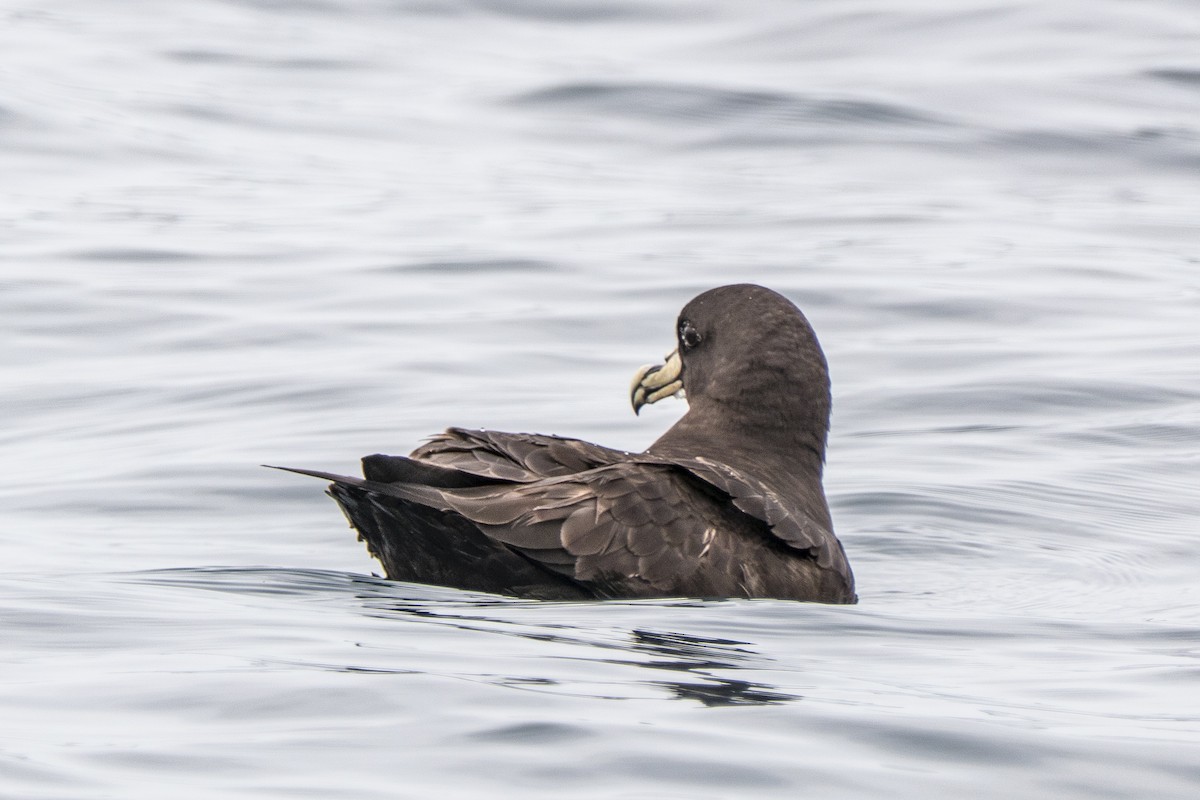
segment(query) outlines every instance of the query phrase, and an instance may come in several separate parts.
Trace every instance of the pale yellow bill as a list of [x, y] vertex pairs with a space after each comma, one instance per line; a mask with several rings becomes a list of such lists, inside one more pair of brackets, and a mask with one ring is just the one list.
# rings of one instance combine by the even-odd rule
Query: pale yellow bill
[[641, 407], [670, 396], [684, 396], [682, 373], [682, 362], [677, 350], [668, 355], [663, 365], [643, 365], [635, 375], [630, 388], [631, 401], [636, 415]]

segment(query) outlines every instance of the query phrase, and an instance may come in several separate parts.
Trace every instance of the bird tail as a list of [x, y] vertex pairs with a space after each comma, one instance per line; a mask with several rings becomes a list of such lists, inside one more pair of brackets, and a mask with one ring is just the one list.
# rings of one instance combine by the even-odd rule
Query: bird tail
[[381, 561], [388, 579], [453, 587], [466, 590], [544, 599], [584, 599], [590, 594], [565, 576], [553, 572], [502, 543], [488, 537], [473, 523], [447, 507], [438, 487], [409, 483], [388, 483], [314, 470], [285, 467], [271, 467], [332, 482], [326, 492], [336, 501], [372, 556]]

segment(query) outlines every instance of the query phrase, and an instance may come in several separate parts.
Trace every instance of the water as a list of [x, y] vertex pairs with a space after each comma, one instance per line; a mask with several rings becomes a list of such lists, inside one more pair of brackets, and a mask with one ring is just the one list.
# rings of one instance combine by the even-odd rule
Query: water
[[[184, 0], [148, 13], [123, 3], [0, 1], [0, 262], [5, 476], [0, 484], [0, 797], [542, 797], [926, 797], [1192, 798], [1200, 788], [1200, 57], [1200, 17], [1190, 2], [938, 3], [615, 3]], [[861, 603], [848, 609], [765, 601], [541, 604], [384, 582], [318, 483], [258, 468], [264, 462], [352, 472], [360, 454], [404, 451], [448, 424], [568, 434], [627, 449], [645, 447], [683, 411], [666, 401], [633, 418], [625, 392], [632, 370], [668, 350], [674, 313], [699, 290], [748, 279], [789, 294], [812, 319], [832, 365], [835, 407], [826, 484], [839, 534], [855, 567]]]

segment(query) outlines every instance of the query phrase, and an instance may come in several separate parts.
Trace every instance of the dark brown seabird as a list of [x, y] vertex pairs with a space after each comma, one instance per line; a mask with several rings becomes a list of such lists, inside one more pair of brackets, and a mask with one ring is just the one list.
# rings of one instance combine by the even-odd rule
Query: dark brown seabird
[[831, 603], [856, 603], [852, 571], [834, 531], [821, 482], [831, 404], [827, 364], [813, 330], [799, 309], [776, 291], [742, 283], [706, 291], [685, 305], [676, 323], [677, 347], [663, 365], [641, 368], [630, 393], [635, 412], [665, 397], [686, 395], [689, 411], [643, 453], [627, 453], [572, 438], [451, 428], [414, 450], [410, 456], [371, 455], [362, 459], [364, 479], [298, 468], [291, 471], [332, 481], [329, 491], [391, 579], [538, 599], [640, 598], [682, 596], [709, 598], [772, 598]]

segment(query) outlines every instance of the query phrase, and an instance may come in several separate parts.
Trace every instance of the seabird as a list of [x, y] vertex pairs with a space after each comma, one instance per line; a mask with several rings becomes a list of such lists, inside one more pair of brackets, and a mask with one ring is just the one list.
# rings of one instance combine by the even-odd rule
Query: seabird
[[707, 290], [685, 305], [676, 322], [676, 346], [662, 365], [642, 367], [630, 388], [634, 411], [669, 396], [685, 396], [690, 409], [643, 453], [631, 453], [558, 436], [450, 428], [405, 456], [371, 455], [362, 459], [363, 479], [304, 469], [284, 469], [332, 481], [329, 491], [391, 579], [538, 599], [643, 598], [678, 596], [709, 598], [772, 598], [831, 603], [856, 603], [853, 574], [833, 528], [822, 482], [831, 400], [826, 360], [811, 326], [798, 308], [782, 295], [758, 285], [738, 284]]

